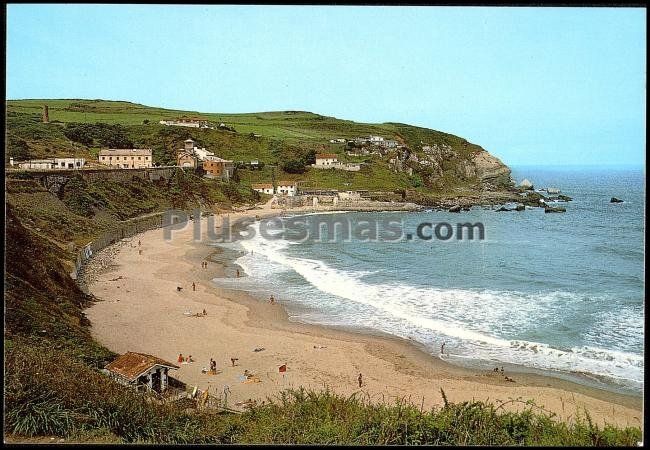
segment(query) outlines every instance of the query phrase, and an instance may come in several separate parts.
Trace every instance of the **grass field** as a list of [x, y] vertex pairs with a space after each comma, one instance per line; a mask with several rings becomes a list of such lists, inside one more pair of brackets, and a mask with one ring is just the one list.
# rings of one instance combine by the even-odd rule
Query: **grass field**
[[[222, 158], [247, 162], [257, 159], [267, 165], [276, 167], [276, 174], [279, 179], [298, 179], [310, 186], [325, 188], [390, 190], [415, 188], [423, 193], [440, 191], [440, 184], [429, 183], [429, 173], [421, 172], [412, 177], [390, 170], [388, 160], [395, 155], [364, 157], [349, 157], [345, 152], [345, 145], [329, 143], [329, 139], [340, 138], [350, 139], [371, 134], [378, 135], [405, 143], [416, 154], [422, 155], [422, 143], [450, 145], [455, 153], [455, 157], [445, 163], [445, 187], [458, 184], [471, 188], [478, 181], [459, 176], [455, 168], [482, 148], [459, 137], [433, 130], [396, 123], [366, 124], [300, 111], [286, 111], [234, 114], [171, 110], [118, 101], [68, 99], [64, 100], [8, 100], [6, 104], [7, 112], [7, 137], [6, 156], [22, 159], [74, 155], [94, 161], [99, 147], [132, 145], [153, 148], [154, 164], [175, 164], [175, 155], [185, 139], [190, 138]], [[308, 169], [297, 176], [282, 171], [283, 163], [293, 160], [303, 161], [310, 152], [336, 153], [341, 161], [367, 162], [363, 170], [357, 173]], [[182, 116], [197, 117], [217, 125], [222, 122], [236, 131], [165, 126], [158, 123], [161, 119], [171, 119]], [[247, 184], [253, 182], [271, 182], [271, 170], [243, 173], [239, 177]], [[70, 130], [84, 123], [98, 134], [94, 137], [71, 138]], [[44, 104], [48, 106], [50, 123], [45, 125], [41, 119]], [[119, 139], [98, 139], [98, 135], [115, 134]]]

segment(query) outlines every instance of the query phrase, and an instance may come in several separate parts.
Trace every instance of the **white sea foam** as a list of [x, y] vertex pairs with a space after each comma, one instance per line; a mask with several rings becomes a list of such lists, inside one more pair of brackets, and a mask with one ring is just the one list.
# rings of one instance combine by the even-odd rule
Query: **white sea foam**
[[[561, 319], [563, 308], [581, 299], [571, 292], [532, 293], [461, 289], [442, 289], [412, 286], [405, 284], [373, 284], [363, 280], [370, 272], [340, 270], [318, 260], [288, 256], [285, 251], [290, 243], [286, 241], [271, 241], [257, 238], [240, 242], [244, 249], [255, 252], [237, 260], [254, 282], [263, 280], [268, 283], [282, 273], [299, 275], [309, 284], [294, 288], [293, 302], [312, 309], [297, 318], [309, 322], [368, 327], [421, 342], [435, 354], [442, 340], [448, 342], [447, 349], [462, 356], [484, 360], [516, 364], [543, 369], [589, 373], [606, 377], [636, 386], [642, 386], [644, 369], [643, 356], [634, 353], [602, 348], [596, 345], [579, 345], [567, 347], [518, 338], [520, 331]], [[621, 323], [643, 333], [643, 318], [636, 312], [623, 313], [625, 319], [606, 315], [599, 317], [585, 334], [587, 342], [595, 342], [592, 335], [608, 329], [613, 335], [620, 329]], [[284, 285], [282, 289], [290, 296], [292, 287]]]

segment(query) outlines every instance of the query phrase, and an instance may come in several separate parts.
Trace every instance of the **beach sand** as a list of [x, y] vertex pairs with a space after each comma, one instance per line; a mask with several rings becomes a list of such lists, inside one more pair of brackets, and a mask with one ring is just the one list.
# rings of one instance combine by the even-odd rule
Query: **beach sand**
[[[642, 426], [642, 400], [640, 396], [620, 394], [538, 374], [505, 372], [516, 381], [508, 383], [500, 373], [468, 369], [452, 365], [425, 352], [412, 342], [387, 336], [378, 336], [319, 326], [290, 322], [282, 304], [282, 293], [275, 294], [279, 304], [273, 305], [253, 298], [242, 292], [221, 290], [210, 280], [227, 274], [221, 264], [209, 261], [207, 269], [201, 265], [216, 249], [203, 242], [194, 242], [191, 223], [183, 229], [172, 232], [172, 240], [165, 240], [161, 229], [148, 231], [116, 245], [111, 251], [112, 265], [100, 269], [103, 251], [88, 262], [88, 290], [100, 300], [86, 310], [96, 340], [117, 353], [131, 351], [147, 353], [175, 362], [179, 354], [191, 355], [195, 362], [181, 365], [171, 376], [215, 395], [222, 395], [225, 385], [229, 388], [228, 407], [242, 409], [236, 404], [250, 399], [265, 400], [286, 388], [328, 389], [346, 396], [356, 393], [376, 402], [392, 402], [399, 397], [426, 409], [442, 406], [441, 387], [450, 402], [478, 400], [505, 401], [512, 399], [532, 400], [557, 415], [560, 420], [570, 421], [585, 407], [595, 423], [625, 426]], [[231, 220], [241, 217], [258, 215], [262, 217], [280, 214], [267, 205], [262, 209], [229, 214]], [[208, 367], [210, 358], [214, 358], [220, 371], [217, 375], [203, 374], [201, 368]], [[244, 383], [239, 380], [245, 369], [259, 376], [260, 382]], [[520, 410], [524, 406], [516, 401], [503, 407], [508, 410]], [[200, 312], [204, 309], [208, 314], [203, 317], [185, 316], [185, 311]], [[360, 372], [363, 376], [363, 386], [359, 389], [357, 379]], [[277, 370], [284, 364], [288, 367], [284, 375]], [[231, 366], [231, 357], [238, 358], [236, 367]], [[207, 227], [203, 218], [201, 228], [204, 234]]]

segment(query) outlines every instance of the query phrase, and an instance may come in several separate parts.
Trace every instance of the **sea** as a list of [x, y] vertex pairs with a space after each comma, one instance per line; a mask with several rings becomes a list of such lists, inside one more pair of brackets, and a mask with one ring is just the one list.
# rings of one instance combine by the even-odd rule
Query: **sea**
[[[444, 342], [444, 359], [454, 364], [485, 369], [498, 367], [550, 375], [616, 391], [639, 393], [643, 388], [644, 362], [644, 243], [645, 177], [644, 168], [515, 167], [512, 176], [518, 182], [528, 178], [536, 188], [556, 188], [574, 200], [552, 205], [566, 207], [566, 213], [546, 213], [540, 208], [503, 212], [480, 206], [456, 214], [442, 211], [368, 213], [350, 212], [288, 216], [273, 225], [278, 230], [294, 230], [296, 220], [312, 230], [336, 217], [341, 223], [332, 235], [324, 232], [299, 239], [288, 231], [281, 237], [260, 231], [260, 222], [254, 223], [249, 238], [222, 245], [233, 253], [229, 276], [213, 280], [223, 288], [242, 290], [265, 302], [272, 294], [288, 310], [289, 320], [407, 338], [437, 358]], [[482, 224], [483, 236], [476, 225], [473, 239], [458, 229], [458, 223]], [[386, 223], [399, 224], [402, 239], [381, 231]], [[346, 224], [354, 230], [378, 227], [380, 233], [345, 233]], [[243, 274], [238, 278], [231, 275], [236, 266]], [[620, 203], [610, 203], [611, 196], [624, 200]]]

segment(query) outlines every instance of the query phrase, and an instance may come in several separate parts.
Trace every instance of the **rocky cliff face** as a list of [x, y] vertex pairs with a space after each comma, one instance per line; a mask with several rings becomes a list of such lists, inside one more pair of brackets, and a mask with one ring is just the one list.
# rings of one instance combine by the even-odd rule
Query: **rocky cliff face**
[[474, 169], [475, 174], [483, 185], [487, 187], [510, 187], [513, 183], [511, 177], [511, 170], [496, 157], [482, 149], [474, 155], [468, 162]]

